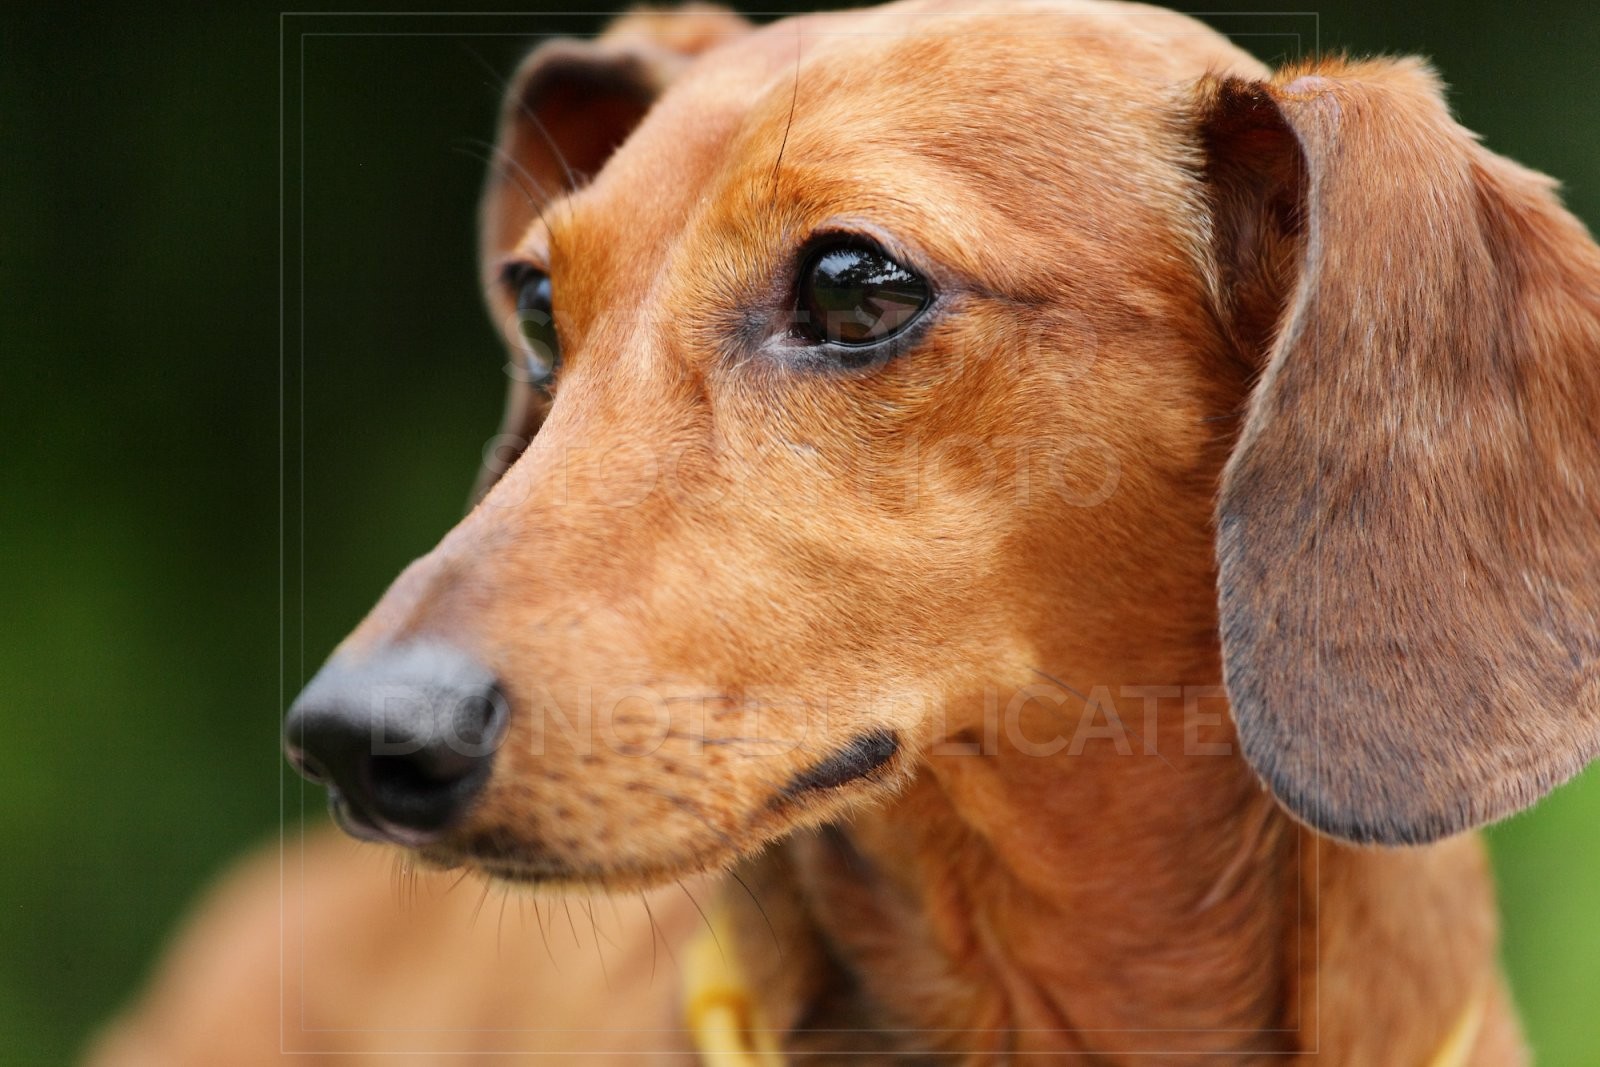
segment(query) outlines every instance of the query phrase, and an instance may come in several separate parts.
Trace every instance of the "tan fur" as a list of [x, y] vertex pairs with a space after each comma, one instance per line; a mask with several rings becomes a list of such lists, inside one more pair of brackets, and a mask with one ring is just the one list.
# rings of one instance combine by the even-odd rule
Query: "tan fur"
[[558, 1062], [575, 1051], [653, 1052], [679, 1045], [673, 952], [701, 922], [695, 901], [710, 905], [715, 888], [697, 879], [650, 895], [648, 913], [637, 896], [615, 900], [601, 893], [564, 900], [532, 899], [453, 874], [425, 870], [399, 876], [390, 857], [326, 830], [251, 857], [208, 894], [197, 920], [169, 950], [137, 1013], [97, 1040], [87, 1061], [121, 1067], [243, 1067], [282, 1062], [478, 1063], [482, 1054], [532, 1051]]
[[1486, 151], [1448, 116], [1434, 75], [1415, 60], [1333, 63], [1283, 73], [1269, 86], [1224, 85], [1216, 110], [1266, 112], [1214, 149], [1249, 159], [1298, 154], [1306, 175], [1303, 264], [1240, 441], [1223, 481], [1219, 511], [1223, 647], [1244, 753], [1292, 810], [1329, 833], [1389, 843], [1428, 841], [1519, 810], [1577, 772], [1600, 750], [1600, 304], [1600, 251], [1551, 195], [1552, 182]]
[[[1599, 258], [1541, 180], [1477, 147], [1447, 116], [1430, 75], [1413, 61], [1321, 62], [1273, 76], [1222, 38], [1169, 11], [1083, 0], [970, 11], [972, 4], [920, 3], [790, 20], [755, 31], [714, 10], [630, 20], [594, 44], [549, 44], [523, 66], [502, 123], [504, 158], [484, 197], [484, 275], [524, 262], [553, 276], [564, 363], [552, 400], [519, 387], [481, 501], [435, 550], [408, 569], [338, 653], [353, 658], [419, 636], [444, 637], [494, 668], [516, 709], [484, 802], [425, 858], [521, 881], [631, 889], [736, 865], [751, 891], [726, 894], [762, 1011], [795, 1053], [943, 1052], [983, 1064], [1020, 1052], [1094, 1053], [1090, 1061], [1426, 1064], [1476, 995], [1489, 998], [1472, 1063], [1505, 1067], [1525, 1059], [1496, 967], [1493, 893], [1476, 837], [1437, 839], [1527, 803], [1594, 754]], [[809, 234], [859, 228], [929, 276], [943, 301], [912, 350], [868, 374], [828, 374], [786, 368], [756, 342], [788, 299], [795, 256]], [[343, 1024], [379, 1017], [399, 991], [535, 989], [537, 958], [505, 972], [448, 937], [422, 963], [425, 923], [372, 906], [349, 934], [409, 943], [379, 982], [352, 949]], [[547, 1028], [596, 1004], [620, 1028], [670, 1016], [679, 992], [670, 980], [606, 991], [575, 974], [553, 1013], [530, 992], [504, 1018]], [[841, 787], [797, 793], [789, 786], [858, 736], [892, 730], [900, 749], [882, 769]], [[136, 1034], [174, 1033], [204, 947], [184, 952]], [[1382, 851], [1320, 837], [1306, 823], [1352, 838], [1433, 845]], [[220, 928], [266, 906], [235, 897]], [[491, 313], [507, 322], [514, 293], [497, 286]], [[679, 899], [668, 941], [690, 931]]]

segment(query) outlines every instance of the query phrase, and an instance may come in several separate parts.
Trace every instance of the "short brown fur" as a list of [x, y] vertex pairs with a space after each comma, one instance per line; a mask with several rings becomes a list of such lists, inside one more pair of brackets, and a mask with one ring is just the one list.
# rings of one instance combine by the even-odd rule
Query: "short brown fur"
[[[978, 1064], [1025, 1052], [1092, 1053], [1085, 1062], [1297, 1062], [1424, 1065], [1479, 996], [1489, 998], [1470, 1063], [1506, 1067], [1526, 1058], [1497, 972], [1492, 886], [1471, 827], [1527, 804], [1592, 758], [1600, 739], [1596, 617], [1600, 614], [1600, 253], [1541, 178], [1485, 151], [1449, 118], [1432, 75], [1414, 60], [1318, 61], [1273, 75], [1219, 36], [1169, 11], [1083, 0], [960, 13], [971, 4], [927, 2], [796, 19], [755, 31], [715, 9], [628, 17], [596, 44], [549, 44], [527, 61], [511, 93], [483, 215], [485, 281], [522, 262], [554, 278], [565, 363], [552, 395], [514, 389], [504, 451], [471, 514], [399, 580], [338, 653], [345, 658], [441, 634], [495, 668], [516, 710], [484, 804], [427, 859], [513, 879], [633, 889], [733, 867], [750, 887], [725, 894], [763, 1014], [793, 1052], [948, 1054]], [[927, 274], [941, 294], [935, 323], [900, 357], [868, 374], [800, 373], [752, 342], [808, 235], [832, 227], [866, 233]], [[798, 776], [870, 731], [893, 731], [900, 749], [873, 774], [831, 790], [785, 792]], [[389, 964], [439, 989], [491, 989], [491, 963], [448, 946]], [[678, 987], [668, 981], [589, 995], [617, 1029], [670, 1017]], [[190, 963], [179, 962], [155, 1008], [115, 1048], [171, 1048]], [[393, 999], [357, 969], [345, 1027], [381, 1016]], [[493, 1024], [559, 1028], [533, 995], [546, 975]], [[676, 946], [698, 919], [672, 889], [654, 904]], [[318, 851], [310, 876], [372, 885]], [[559, 949], [575, 987], [598, 976]], [[513, 293], [497, 285], [492, 314], [508, 321]], [[411, 920], [369, 918], [405, 941]]]

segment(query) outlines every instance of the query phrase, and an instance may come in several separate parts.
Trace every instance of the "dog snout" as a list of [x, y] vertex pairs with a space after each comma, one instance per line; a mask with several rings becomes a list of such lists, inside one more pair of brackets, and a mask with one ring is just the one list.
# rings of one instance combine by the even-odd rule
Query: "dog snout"
[[287, 713], [284, 730], [284, 750], [297, 772], [328, 787], [330, 807], [340, 825], [354, 836], [415, 846], [430, 842], [463, 820], [490, 777], [495, 750], [503, 737], [509, 715], [506, 700], [492, 672], [462, 652], [438, 643], [416, 643], [350, 661], [337, 656], [314, 678]]

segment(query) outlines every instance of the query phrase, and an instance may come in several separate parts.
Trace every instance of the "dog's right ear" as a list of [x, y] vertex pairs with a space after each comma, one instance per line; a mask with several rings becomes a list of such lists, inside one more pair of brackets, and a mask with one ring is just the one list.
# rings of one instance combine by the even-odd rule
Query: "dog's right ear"
[[[595, 174], [633, 130], [661, 92], [694, 57], [752, 28], [742, 17], [715, 5], [694, 3], [670, 10], [636, 10], [617, 19], [595, 40], [556, 39], [539, 46], [524, 60], [508, 85], [502, 106], [496, 143], [479, 211], [480, 271], [496, 320], [503, 318], [508, 310], [494, 304], [502, 258], [515, 248], [543, 207]], [[545, 405], [541, 394], [513, 380], [500, 433], [505, 446], [490, 449], [474, 498], [480, 497], [515, 459], [542, 421]]]
[[1600, 754], [1600, 248], [1558, 202], [1548, 180], [1489, 152], [1451, 119], [1436, 78], [1415, 60], [1323, 61], [1261, 81], [1222, 78], [1203, 87], [1201, 113], [1223, 301], [1246, 353], [1258, 360], [1258, 379], [1220, 488], [1217, 519], [1221, 653], [1243, 754], [1288, 809], [1319, 830], [1356, 841], [1395, 844], [1427, 842], [1521, 810]]

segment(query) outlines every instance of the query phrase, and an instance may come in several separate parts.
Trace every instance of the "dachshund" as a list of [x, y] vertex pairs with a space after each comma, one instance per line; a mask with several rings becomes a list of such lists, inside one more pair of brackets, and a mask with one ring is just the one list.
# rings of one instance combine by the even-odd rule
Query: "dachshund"
[[[527, 887], [552, 959], [532, 936], [501, 967], [480, 937], [468, 960], [456, 902], [407, 917], [382, 904], [384, 878], [352, 870], [348, 846], [313, 837], [304, 861], [309, 894], [292, 917], [310, 966], [268, 1052], [505, 1052], [687, 1063], [996, 1062], [1042, 1054], [1098, 1063], [1301, 1063], [1507, 1067], [1527, 1060], [1497, 960], [1494, 892], [1476, 827], [1521, 809], [1579, 771], [1600, 749], [1600, 251], [1543, 177], [1490, 152], [1450, 117], [1437, 76], [1420, 60], [1317, 58], [1273, 71], [1186, 15], [1103, 0], [912, 1], [754, 26], [716, 7], [632, 13], [595, 40], [543, 43], [511, 80], [481, 209], [482, 277], [514, 371], [507, 412], [470, 513], [398, 579], [306, 688], [285, 720], [288, 759], [327, 791], [337, 823], [441, 873]], [[274, 968], [276, 882], [258, 868], [185, 941], [157, 998], [106, 1046], [108, 1062], [178, 1062], [248, 1010], [223, 975], [245, 957]], [[606, 941], [585, 947], [589, 889], [645, 899]], [[259, 945], [240, 956], [247, 914]]]

